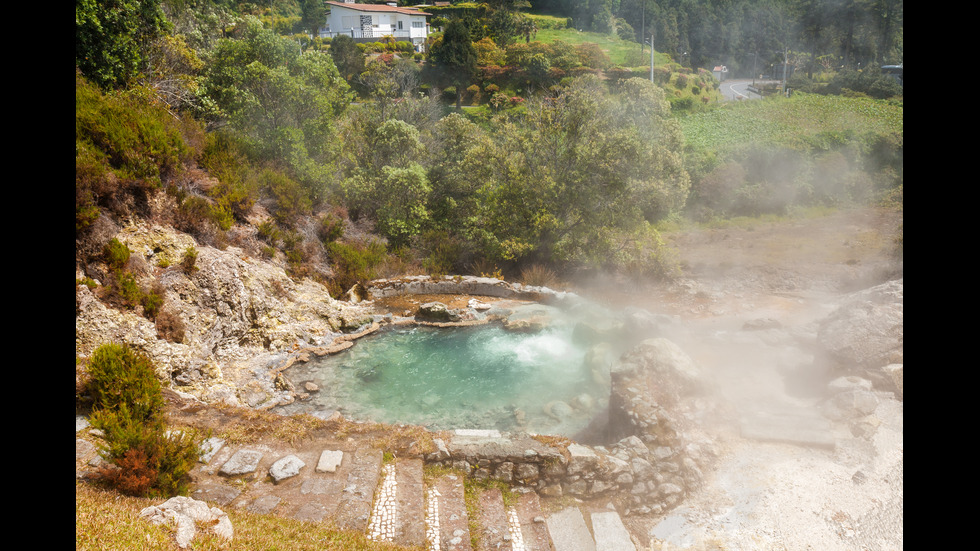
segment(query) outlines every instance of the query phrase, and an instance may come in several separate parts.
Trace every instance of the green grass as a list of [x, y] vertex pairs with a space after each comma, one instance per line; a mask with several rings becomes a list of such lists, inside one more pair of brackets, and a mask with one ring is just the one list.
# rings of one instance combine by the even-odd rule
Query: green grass
[[[640, 43], [625, 41], [613, 35], [582, 31], [575, 29], [558, 29], [540, 28], [532, 40], [549, 43], [557, 39], [573, 45], [578, 45], [584, 43], [595, 43], [609, 55], [613, 65], [628, 66], [649, 66], [649, 47], [645, 47], [644, 54], [640, 54]], [[659, 66], [670, 62], [670, 58], [665, 54], [655, 53], [655, 64]], [[629, 63], [631, 56], [642, 58], [642, 63], [633, 64]]]
[[680, 121], [687, 144], [697, 149], [721, 151], [735, 150], [745, 145], [770, 145], [808, 150], [813, 146], [842, 144], [860, 136], [903, 133], [903, 105], [899, 103], [862, 98], [796, 93], [790, 98], [778, 97], [726, 104], [719, 108], [681, 117]]

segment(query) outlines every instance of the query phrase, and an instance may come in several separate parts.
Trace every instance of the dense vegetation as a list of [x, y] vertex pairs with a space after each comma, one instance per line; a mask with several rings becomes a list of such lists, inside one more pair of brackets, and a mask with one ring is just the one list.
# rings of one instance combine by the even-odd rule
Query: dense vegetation
[[630, 40], [648, 39], [652, 33], [656, 48], [676, 59], [683, 57], [686, 65], [706, 67], [725, 64], [734, 76], [747, 77], [771, 72], [772, 67], [787, 60], [811, 78], [817, 73], [903, 63], [903, 0], [711, 0], [537, 0], [532, 2], [536, 9], [569, 18], [576, 29], [613, 33]]
[[[359, 280], [397, 272], [516, 274], [543, 267], [566, 274], [600, 267], [663, 276], [673, 273], [656, 229], [662, 221], [687, 214], [698, 218], [786, 211], [798, 206], [866, 201], [902, 188], [902, 100], [878, 101], [868, 95], [895, 95], [871, 74], [844, 71], [824, 80], [795, 81], [796, 95], [718, 109], [718, 84], [709, 71], [684, 68], [661, 49], [651, 84], [649, 58], [624, 28], [633, 4], [621, 2], [609, 13], [612, 29], [601, 24], [606, 18], [555, 2], [540, 4], [567, 18], [530, 13], [522, 2], [462, 3], [432, 10], [445, 32], [434, 32], [423, 55], [394, 40], [359, 45], [344, 37], [329, 41], [309, 37], [319, 2], [277, 0], [261, 5], [222, 0], [160, 0], [108, 3], [76, 2], [76, 237], [84, 239], [99, 216], [149, 216], [152, 195], [165, 190], [174, 208], [154, 213], [206, 245], [247, 245], [233, 228], [250, 224], [260, 245], [249, 252], [283, 260], [294, 276], [320, 278], [338, 295]], [[156, 289], [139, 287], [122, 264], [112, 270], [104, 296], [166, 325]], [[802, 4], [772, 2], [781, 14], [802, 25]], [[715, 20], [728, 12], [712, 2], [687, 15], [711, 11]], [[745, 14], [769, 5], [761, 2], [735, 3]], [[900, 53], [901, 26], [887, 42]], [[105, 257], [102, 245], [81, 250]], [[667, 8], [651, 2], [650, 14]], [[184, 260], [192, 270], [194, 250]]]

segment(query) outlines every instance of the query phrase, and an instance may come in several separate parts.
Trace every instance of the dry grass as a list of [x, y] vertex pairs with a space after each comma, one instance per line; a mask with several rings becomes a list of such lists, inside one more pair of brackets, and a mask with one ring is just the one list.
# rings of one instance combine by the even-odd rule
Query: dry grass
[[240, 444], [253, 443], [266, 438], [270, 438], [291, 444], [295, 444], [312, 438], [316, 432], [329, 428], [329, 422], [308, 414], [302, 414], [290, 416], [284, 416], [269, 412], [259, 411], [246, 408], [234, 408], [230, 406], [218, 406], [230, 419], [215, 434], [231, 443]]
[[[154, 525], [139, 518], [139, 512], [146, 507], [159, 504], [159, 500], [125, 497], [113, 492], [98, 489], [84, 483], [76, 482], [76, 550], [87, 551], [124, 550], [128, 551], [155, 550], [179, 550], [168, 528]], [[229, 542], [200, 530], [192, 545], [194, 550], [284, 550], [294, 551], [317, 550], [355, 551], [359, 550], [390, 551], [412, 549], [394, 545], [372, 542], [362, 534], [333, 530], [323, 524], [305, 522], [271, 516], [251, 514], [228, 509], [228, 514], [234, 529], [234, 540]]]

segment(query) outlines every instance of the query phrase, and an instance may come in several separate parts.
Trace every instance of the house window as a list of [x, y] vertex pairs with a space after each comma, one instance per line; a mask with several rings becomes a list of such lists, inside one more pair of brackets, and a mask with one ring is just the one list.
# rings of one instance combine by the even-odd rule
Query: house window
[[402, 30], [403, 28], [403, 21], [399, 20], [398, 22], [397, 20], [397, 28], [398, 30]]
[[412, 27], [415, 28], [424, 28], [424, 22], [418, 21], [413, 21], [412, 23]]

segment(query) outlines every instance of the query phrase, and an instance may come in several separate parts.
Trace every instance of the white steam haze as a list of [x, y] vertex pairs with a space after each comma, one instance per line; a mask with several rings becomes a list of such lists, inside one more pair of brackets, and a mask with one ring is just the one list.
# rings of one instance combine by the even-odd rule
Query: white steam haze
[[[618, 280], [592, 283], [592, 290], [618, 306], [638, 307], [671, 316], [674, 322], [661, 325], [657, 335], [671, 340], [690, 355], [714, 390], [685, 420], [703, 425], [720, 452], [715, 470], [706, 473], [704, 486], [668, 515], [644, 523], [634, 518], [630, 527], [649, 536], [651, 550], [708, 550], [819, 549], [827, 551], [861, 549], [891, 550], [903, 548], [903, 403], [890, 392], [877, 392], [878, 408], [868, 416], [834, 421], [827, 416], [831, 380], [853, 371], [829, 359], [823, 347], [821, 329], [852, 293], [890, 280], [901, 289], [901, 263], [892, 253], [903, 215], [860, 209], [821, 217], [683, 232], [668, 237], [687, 275], [673, 284]], [[901, 295], [898, 291], [899, 346], [887, 362], [901, 363]], [[783, 441], [768, 438], [791, 434]]]

